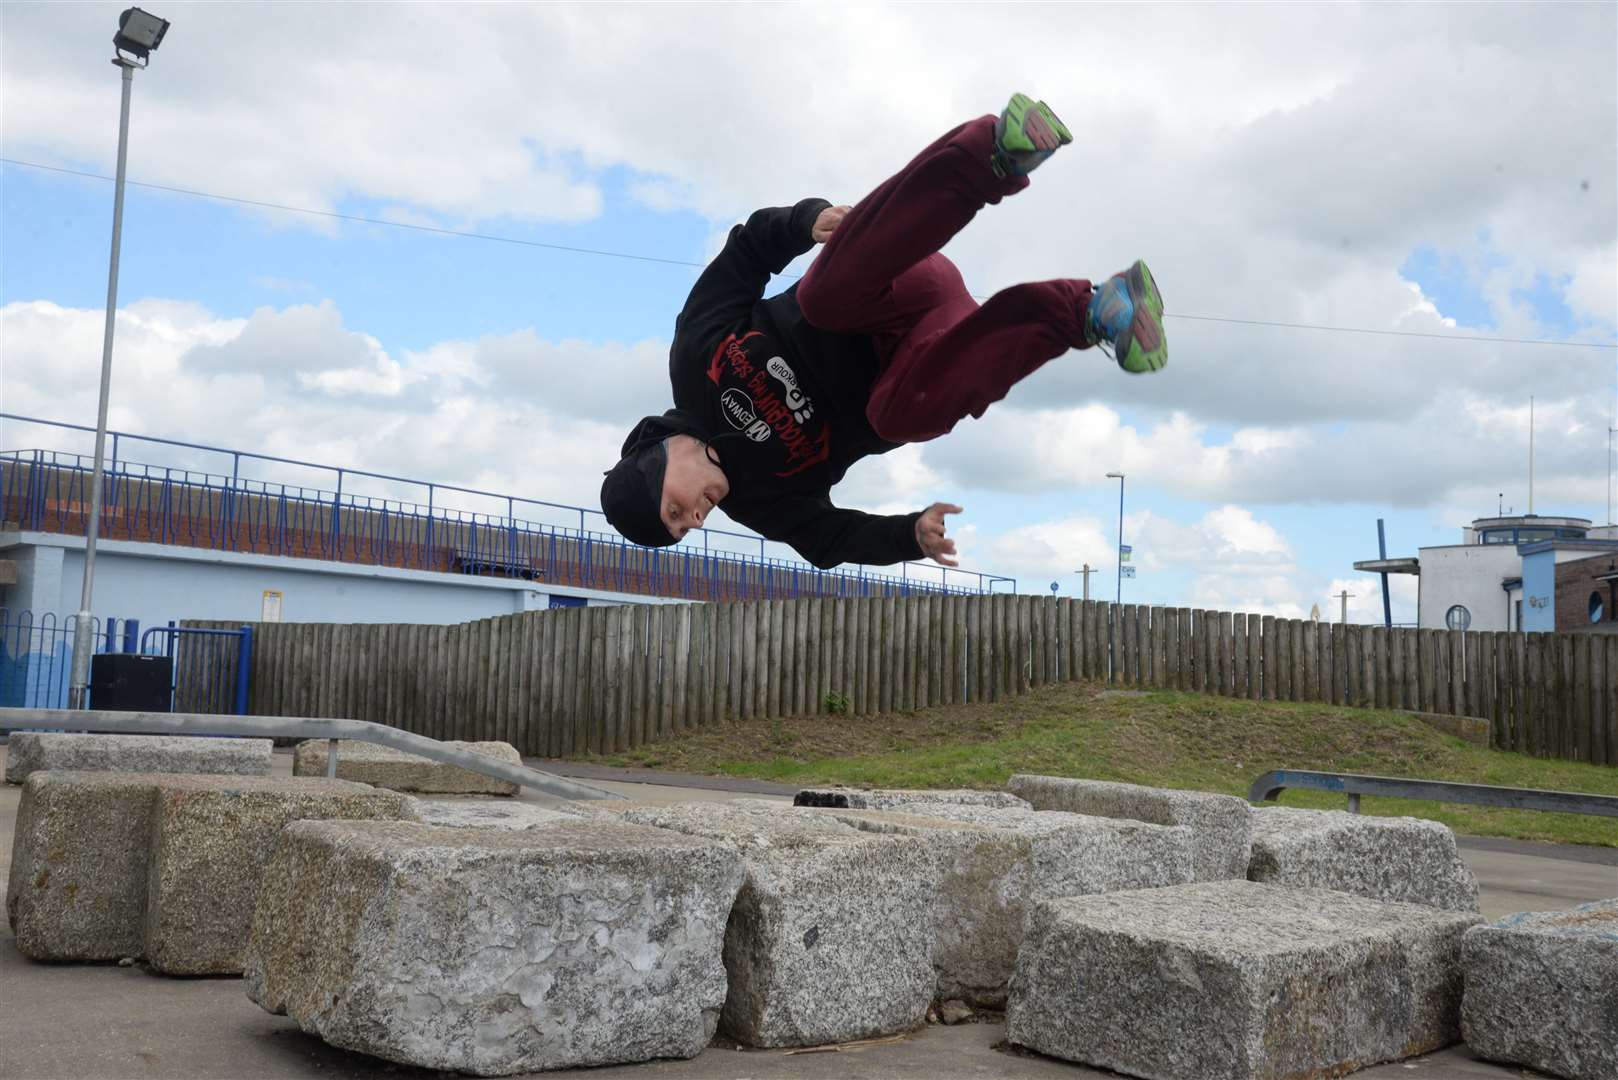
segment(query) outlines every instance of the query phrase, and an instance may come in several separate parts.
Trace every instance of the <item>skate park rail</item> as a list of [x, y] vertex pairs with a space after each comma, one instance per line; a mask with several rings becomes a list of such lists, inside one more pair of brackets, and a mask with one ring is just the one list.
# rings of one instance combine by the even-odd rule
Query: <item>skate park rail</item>
[[1285, 769], [1278, 769], [1262, 774], [1249, 788], [1249, 802], [1274, 801], [1288, 787], [1343, 793], [1348, 797], [1348, 812], [1358, 813], [1361, 795], [1370, 795], [1565, 813], [1618, 817], [1618, 796], [1483, 785], [1453, 782]]
[[329, 740], [326, 776], [335, 776], [338, 739], [375, 743], [529, 788], [548, 795], [571, 800], [617, 799], [621, 796], [545, 772], [501, 761], [484, 755], [452, 747], [434, 739], [372, 722], [348, 719], [253, 716], [215, 714], [21, 708], [0, 708], [0, 732], [35, 730], [131, 734], [204, 735]]

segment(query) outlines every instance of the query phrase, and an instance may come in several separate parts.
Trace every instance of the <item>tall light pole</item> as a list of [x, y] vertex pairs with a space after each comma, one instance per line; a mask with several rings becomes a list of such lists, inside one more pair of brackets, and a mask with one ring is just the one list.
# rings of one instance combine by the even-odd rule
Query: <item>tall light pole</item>
[[160, 45], [170, 23], [138, 8], [129, 8], [120, 14], [118, 32], [114, 35], [115, 55], [111, 62], [121, 69], [122, 87], [110, 261], [89, 519], [86, 528], [86, 544], [80, 608], [75, 622], [74, 645], [68, 708], [81, 709], [86, 706], [92, 639], [91, 631], [94, 569], [102, 505], [103, 474], [119, 264], [131, 93], [133, 70], [147, 66], [150, 53]]
[[1118, 525], [1117, 576], [1115, 603], [1121, 604], [1121, 587], [1123, 563], [1123, 524], [1124, 502], [1125, 474], [1110, 472], [1104, 475], [1108, 478], [1115, 478], [1119, 480], [1120, 490], [1120, 500]]

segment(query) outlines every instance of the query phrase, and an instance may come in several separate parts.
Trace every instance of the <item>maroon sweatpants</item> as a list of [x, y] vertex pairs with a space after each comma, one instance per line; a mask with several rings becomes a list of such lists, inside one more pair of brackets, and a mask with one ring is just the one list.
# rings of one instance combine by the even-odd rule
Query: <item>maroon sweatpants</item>
[[947, 433], [966, 415], [979, 416], [1021, 379], [1071, 348], [1084, 348], [1084, 318], [1092, 291], [1089, 280], [1064, 279], [1015, 285], [999, 291], [980, 307], [968, 293], [957, 267], [938, 251], [984, 207], [1027, 187], [1027, 178], [998, 178], [990, 165], [995, 117], [987, 116], [962, 124], [925, 149], [902, 170], [852, 208], [798, 284], [797, 300], [808, 322], [830, 332], [870, 334], [883, 366], [868, 403], [867, 416], [878, 435], [891, 442], [923, 442]]

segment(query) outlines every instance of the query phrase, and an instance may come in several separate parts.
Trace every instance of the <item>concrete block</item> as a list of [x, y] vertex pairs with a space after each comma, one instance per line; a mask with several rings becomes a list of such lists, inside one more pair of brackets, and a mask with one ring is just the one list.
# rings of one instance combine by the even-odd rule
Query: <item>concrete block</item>
[[[913, 836], [935, 859], [936, 882], [930, 904], [937, 1000], [958, 999], [977, 1007], [1002, 1008], [1023, 932], [1027, 907], [1034, 899], [1184, 883], [1191, 880], [1189, 834], [1183, 829], [1054, 813], [916, 803], [889, 812], [805, 807], [790, 812], [828, 817], [867, 832]], [[749, 800], [742, 804], [764, 810], [774, 805]]]
[[[438, 794], [481, 794], [511, 796], [517, 794], [519, 785], [375, 743], [363, 741], [339, 740], [336, 777], [394, 790]], [[329, 740], [306, 740], [294, 748], [294, 776], [326, 777]], [[507, 764], [522, 765], [520, 754], [511, 744], [497, 741], [446, 741], [444, 745], [494, 758]]]
[[426, 824], [443, 827], [470, 828], [495, 828], [521, 831], [576, 820], [580, 816], [515, 800], [476, 798], [469, 797], [454, 799], [412, 799], [412, 807], [416, 819]]
[[1193, 1080], [1334, 1076], [1379, 1062], [1400, 1060], [1449, 1045], [1459, 1037], [1461, 937], [1480, 917], [1416, 905], [1390, 904], [1323, 889], [1289, 888], [1230, 880], [1158, 889], [1049, 900], [1034, 905], [1011, 988], [1007, 1014], [1007, 1039], [1045, 1054], [1142, 1077]]
[[19, 785], [33, 772], [43, 770], [112, 771], [131, 773], [186, 773], [267, 776], [271, 771], [272, 743], [269, 739], [144, 735], [17, 732], [9, 737], [5, 781]]
[[1110, 782], [1024, 774], [1017, 774], [1008, 779], [1007, 789], [1041, 811], [1060, 811], [1093, 816], [1131, 819], [1166, 826], [1186, 826], [1192, 830], [1195, 880], [1204, 881], [1246, 878], [1249, 859], [1250, 828], [1249, 805], [1242, 799], [1232, 796]]
[[1528, 1067], [1574, 1080], [1611, 1080], [1618, 1075], [1618, 899], [1608, 899], [1566, 911], [1521, 913], [1467, 930], [1463, 944], [1465, 987], [1462, 1010], [1463, 1035], [1470, 1048], [1481, 1057]]
[[491, 1075], [695, 1056], [710, 1042], [727, 992], [722, 953], [727, 919], [743, 878], [740, 858], [730, 847], [666, 831], [569, 819], [528, 830], [439, 828], [405, 823], [299, 822], [284, 830], [254, 918], [244, 974], [248, 997], [334, 1045], [415, 1066]]
[[912, 803], [900, 806], [903, 813], [1007, 830], [1028, 837], [1031, 842], [1031, 887], [1039, 896], [1072, 896], [1183, 884], [1193, 880], [1193, 835], [1188, 827], [1155, 825], [1137, 821], [1056, 812], [946, 804]]
[[1009, 829], [895, 812], [806, 808], [794, 813], [827, 816], [865, 832], [913, 837], [934, 859], [934, 882], [928, 902], [934, 944], [935, 1000], [956, 999], [976, 1007], [1003, 1008], [1020, 941], [1029, 897], [1037, 894], [1033, 837]]
[[906, 836], [876, 836], [828, 819], [713, 803], [625, 809], [623, 820], [721, 841], [742, 856], [746, 875], [726, 932], [724, 958], [730, 984], [720, 1025], [727, 1034], [751, 1046], [770, 1047], [819, 1045], [904, 1032], [922, 1024], [934, 987], [932, 924], [926, 916], [935, 879], [933, 858], [922, 844]]
[[143, 955], [143, 920], [146, 903], [150, 808], [158, 779], [156, 775], [96, 772], [35, 771], [23, 782], [15, 829], [7, 895], [7, 914], [21, 954], [39, 960], [112, 960]]
[[997, 808], [1030, 808], [1025, 801], [1007, 792], [970, 789], [885, 789], [865, 790], [846, 788], [803, 789], [794, 798], [793, 805], [798, 806], [877, 810], [894, 809], [906, 804], [922, 802]]
[[1460, 856], [1451, 830], [1436, 822], [1411, 818], [1383, 818], [1345, 812], [1271, 807], [1251, 810], [1253, 826], [1252, 849], [1248, 879], [1280, 885], [1327, 888], [1384, 901], [1424, 904], [1448, 910], [1470, 912], [1479, 911], [1478, 883]]
[[176, 975], [240, 974], [252, 915], [279, 832], [292, 821], [315, 819], [408, 819], [413, 817], [409, 797], [346, 781], [321, 778], [276, 778], [173, 776], [162, 778], [151, 806], [144, 954], [155, 971]]

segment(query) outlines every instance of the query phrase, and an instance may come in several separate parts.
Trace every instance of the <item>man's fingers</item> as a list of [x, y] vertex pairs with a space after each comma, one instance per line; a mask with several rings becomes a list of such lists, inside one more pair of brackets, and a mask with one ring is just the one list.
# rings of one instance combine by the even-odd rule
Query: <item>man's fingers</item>
[[939, 510], [942, 514], [958, 514], [964, 512], [962, 507], [957, 505], [944, 503], [935, 504], [935, 508]]

